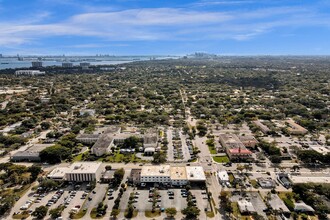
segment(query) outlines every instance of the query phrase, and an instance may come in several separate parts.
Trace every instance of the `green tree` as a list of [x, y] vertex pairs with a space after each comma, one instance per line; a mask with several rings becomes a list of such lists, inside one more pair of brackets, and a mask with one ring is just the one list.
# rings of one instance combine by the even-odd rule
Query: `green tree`
[[47, 215], [48, 209], [46, 206], [40, 206], [36, 208], [34, 212], [32, 212], [32, 216], [36, 217], [38, 219], [42, 219]]
[[46, 130], [50, 128], [51, 127], [51, 123], [49, 122], [42, 122], [40, 125], [42, 130]]
[[174, 217], [177, 213], [177, 211], [175, 207], [171, 207], [169, 208], [168, 208], [165, 210], [166, 214], [170, 217]]
[[161, 163], [165, 163], [166, 161], [166, 156], [165, 152], [163, 152], [159, 151], [159, 152], [154, 153], [153, 158], [153, 162], [158, 164]]
[[32, 165], [32, 166], [28, 168], [28, 172], [32, 173], [31, 174], [30, 178], [32, 182], [33, 181], [36, 180], [38, 176], [42, 171], [42, 170], [41, 166], [36, 165]]
[[51, 216], [51, 218], [55, 219], [59, 217], [60, 217], [64, 207], [60, 206], [56, 208], [50, 210], [49, 213]]
[[185, 217], [188, 219], [197, 219], [198, 215], [199, 217], [200, 211], [197, 207], [193, 206], [189, 206], [185, 208], [186, 209], [183, 209], [182, 213], [187, 216]]
[[56, 145], [54, 146], [52, 146], [48, 147], [41, 151], [39, 155], [40, 155], [41, 161], [50, 163], [52, 164], [59, 163], [63, 160], [68, 158], [71, 154], [71, 150], [65, 147]]

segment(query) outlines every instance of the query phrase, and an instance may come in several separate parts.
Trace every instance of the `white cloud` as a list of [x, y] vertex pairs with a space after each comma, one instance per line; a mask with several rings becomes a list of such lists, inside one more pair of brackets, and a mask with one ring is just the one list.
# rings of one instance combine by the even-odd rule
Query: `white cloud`
[[[211, 12], [179, 8], [153, 8], [135, 9], [107, 12], [98, 12], [78, 14], [60, 22], [55, 23], [41, 24], [36, 23], [44, 16], [49, 16], [46, 13], [34, 18], [21, 22], [10, 23], [6, 22], [0, 22], [0, 45], [5, 46], [9, 44], [20, 44], [33, 43], [45, 37], [62, 36], [89, 36], [99, 38], [103, 41], [164, 40], [187, 40], [191, 41], [205, 39], [223, 39], [246, 40], [271, 31], [279, 27], [322, 26], [329, 26], [329, 16], [320, 14], [307, 8], [297, 7], [274, 7], [248, 11]], [[88, 47], [87, 43], [84, 47]]]

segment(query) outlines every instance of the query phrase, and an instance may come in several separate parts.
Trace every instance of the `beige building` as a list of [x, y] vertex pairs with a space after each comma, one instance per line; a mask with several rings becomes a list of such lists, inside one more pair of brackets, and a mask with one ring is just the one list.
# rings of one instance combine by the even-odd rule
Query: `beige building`
[[[134, 171], [134, 174], [131, 173], [131, 181], [137, 183], [155, 183], [170, 184], [174, 186], [183, 186], [189, 183], [198, 183], [206, 181], [204, 170], [202, 166], [181, 166], [159, 165], [153, 166], [146, 166], [142, 167], [141, 171]], [[140, 179], [140, 181], [137, 180], [138, 176]]]
[[293, 119], [289, 119], [285, 121], [288, 126], [288, 132], [291, 134], [298, 135], [302, 135], [307, 133], [308, 131], [308, 130], [304, 128], [296, 123], [295, 123]]
[[187, 185], [188, 181], [187, 177], [186, 168], [185, 166], [172, 166], [170, 169], [170, 176], [172, 185], [176, 186], [180, 186]]
[[255, 148], [255, 147], [258, 142], [256, 138], [254, 136], [250, 135], [245, 135], [247, 136], [239, 136], [239, 140], [243, 143], [245, 147], [254, 148]]
[[265, 134], [268, 134], [270, 131], [270, 129], [259, 120], [257, 120], [255, 121], [252, 122]]
[[144, 166], [141, 171], [140, 177], [141, 179], [141, 183], [164, 183], [168, 184], [171, 183], [170, 169], [170, 165], [158, 165], [156, 166]]
[[102, 170], [101, 167], [102, 163], [100, 162], [77, 162], [72, 164], [68, 167], [63, 167], [55, 168], [47, 177], [51, 179], [59, 181], [80, 182], [88, 182], [96, 180], [96, 181], [100, 179]]

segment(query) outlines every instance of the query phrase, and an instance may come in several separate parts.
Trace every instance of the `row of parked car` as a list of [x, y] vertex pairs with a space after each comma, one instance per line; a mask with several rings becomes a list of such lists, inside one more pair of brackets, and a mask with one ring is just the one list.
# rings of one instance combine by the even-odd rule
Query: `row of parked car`
[[62, 190], [58, 190], [54, 196], [53, 195], [51, 199], [50, 199], [46, 205], [46, 206], [50, 206], [56, 203], [61, 196], [63, 195], [64, 191]]

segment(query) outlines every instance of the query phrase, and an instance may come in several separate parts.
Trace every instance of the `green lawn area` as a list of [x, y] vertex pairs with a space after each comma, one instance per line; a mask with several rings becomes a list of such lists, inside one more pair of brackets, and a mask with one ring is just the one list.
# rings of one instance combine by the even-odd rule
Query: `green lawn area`
[[[133, 212], [133, 216], [130, 218], [133, 218], [137, 216], [138, 214], [138, 210], [135, 209]], [[127, 210], [125, 210], [124, 214], [125, 218], [127, 214]]]
[[211, 154], [217, 154], [217, 152], [214, 146], [208, 146], [210, 153]]
[[251, 184], [254, 188], [259, 188], [259, 186], [256, 180], [255, 179], [251, 179], [253, 180], [250, 180]]
[[13, 215], [12, 217], [14, 219], [27, 219], [30, 215], [27, 213], [24, 213], [22, 214]]
[[206, 211], [206, 216], [209, 218], [213, 218], [215, 215], [213, 211]]
[[98, 161], [109, 162], [119, 163], [122, 162], [131, 162], [136, 163], [147, 162], [136, 156], [136, 154], [123, 154], [118, 151], [117, 152], [113, 154], [115, 155], [111, 155], [104, 158], [99, 158]]
[[228, 176], [229, 176], [229, 180], [230, 184], [233, 184], [234, 180], [234, 178], [233, 174], [230, 173]]
[[236, 202], [234, 202], [231, 204], [233, 209], [233, 214], [235, 217], [239, 219], [240, 214], [238, 206], [238, 203]]
[[72, 219], [80, 219], [81, 218], [86, 214], [87, 210], [88, 209], [81, 209], [80, 211], [73, 215], [72, 214]]
[[72, 161], [75, 162], [82, 161], [82, 158], [83, 154], [81, 154], [77, 155], [76, 157], [74, 157]]
[[90, 217], [93, 219], [101, 219], [105, 216], [96, 217], [97, 215], [97, 208], [93, 208], [90, 214]]
[[226, 156], [213, 156], [213, 160], [216, 162], [221, 163], [225, 163], [230, 162], [229, 158]]
[[145, 211], [145, 216], [149, 218], [159, 217], [161, 214], [162, 213], [158, 210], [159, 211], [153, 211], [155, 212], [149, 211]]

